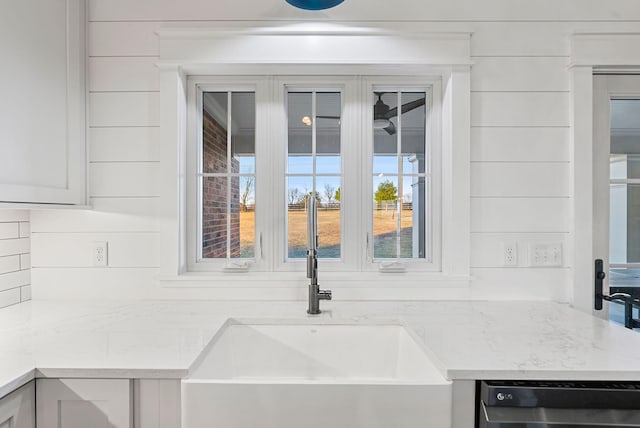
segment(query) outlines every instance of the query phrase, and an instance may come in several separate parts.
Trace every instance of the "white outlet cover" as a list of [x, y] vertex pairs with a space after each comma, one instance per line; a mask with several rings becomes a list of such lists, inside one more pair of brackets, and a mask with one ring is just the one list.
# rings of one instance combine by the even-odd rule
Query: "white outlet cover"
[[100, 241], [98, 242], [94, 242], [92, 248], [92, 263], [94, 267], [104, 267], [108, 266], [108, 245], [106, 241]]
[[503, 262], [504, 266], [518, 266], [517, 249], [517, 242], [503, 242]]

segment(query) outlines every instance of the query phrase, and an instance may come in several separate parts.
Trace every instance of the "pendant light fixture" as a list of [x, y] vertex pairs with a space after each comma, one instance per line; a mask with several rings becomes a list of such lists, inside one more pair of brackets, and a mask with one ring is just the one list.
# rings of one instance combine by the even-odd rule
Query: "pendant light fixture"
[[322, 10], [331, 8], [337, 6], [345, 0], [286, 0], [286, 2], [297, 8], [308, 10]]

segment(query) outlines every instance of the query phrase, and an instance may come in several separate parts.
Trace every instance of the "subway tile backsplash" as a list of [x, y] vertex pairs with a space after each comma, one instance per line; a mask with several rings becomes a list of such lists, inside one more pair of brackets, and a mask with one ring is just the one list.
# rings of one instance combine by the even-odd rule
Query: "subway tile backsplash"
[[28, 210], [0, 210], [0, 308], [20, 303], [31, 299], [30, 272], [31, 265], [30, 256], [30, 215]]

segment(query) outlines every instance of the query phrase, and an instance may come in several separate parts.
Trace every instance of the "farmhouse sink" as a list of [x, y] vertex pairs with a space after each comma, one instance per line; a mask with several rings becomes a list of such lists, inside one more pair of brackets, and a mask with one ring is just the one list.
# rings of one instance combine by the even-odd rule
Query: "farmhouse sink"
[[231, 319], [214, 337], [193, 366], [182, 386], [183, 428], [217, 427], [306, 428], [324, 427], [349, 428], [394, 427], [399, 428], [451, 426], [451, 383], [442, 376], [410, 331], [400, 324], [374, 324], [303, 322], [268, 320], [241, 321]]

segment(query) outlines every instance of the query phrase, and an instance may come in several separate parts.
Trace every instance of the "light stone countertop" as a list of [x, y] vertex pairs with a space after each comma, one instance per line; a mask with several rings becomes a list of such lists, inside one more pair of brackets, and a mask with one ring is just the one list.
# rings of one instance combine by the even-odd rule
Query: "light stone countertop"
[[[189, 368], [216, 332], [228, 318], [308, 319], [305, 302], [128, 301], [34, 301], [0, 310], [0, 397], [36, 377], [141, 378], [180, 378], [187, 375]], [[567, 305], [550, 302], [522, 301], [491, 301], [345, 302], [322, 302], [323, 314], [313, 318], [355, 322], [380, 321], [400, 321], [411, 327], [435, 357], [434, 362], [448, 379], [523, 379], [640, 380], [640, 334], [572, 309]]]

